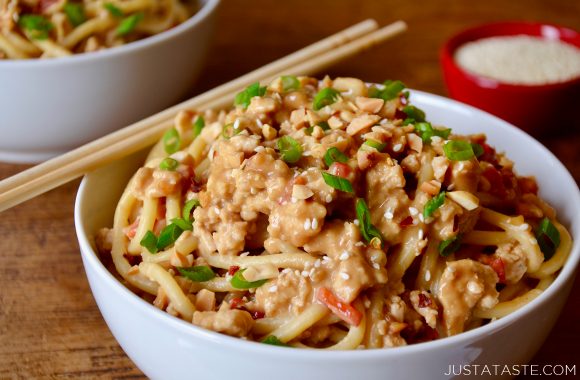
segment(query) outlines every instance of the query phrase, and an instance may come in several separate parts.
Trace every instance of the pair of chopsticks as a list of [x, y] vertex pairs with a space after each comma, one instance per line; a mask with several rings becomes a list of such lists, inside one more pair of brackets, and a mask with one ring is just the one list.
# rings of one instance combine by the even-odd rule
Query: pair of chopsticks
[[231, 81], [140, 121], [6, 179], [0, 182], [0, 211], [3, 211], [79, 177], [105, 164], [129, 155], [154, 143], [172, 126], [174, 117], [180, 110], [195, 109], [223, 108], [231, 105], [235, 94], [254, 82], [268, 82], [282, 75], [310, 75], [325, 69], [332, 65], [381, 43], [405, 31], [407, 27], [403, 21], [398, 21], [379, 29], [376, 20], [368, 19]]

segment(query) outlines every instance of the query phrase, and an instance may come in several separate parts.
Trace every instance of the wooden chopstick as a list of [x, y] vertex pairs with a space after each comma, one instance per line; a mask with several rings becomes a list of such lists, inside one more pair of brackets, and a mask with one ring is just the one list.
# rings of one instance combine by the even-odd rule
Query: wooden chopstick
[[220, 98], [230, 99], [232, 93], [239, 91], [247, 85], [284, 70], [306, 60], [329, 51], [379, 28], [377, 22], [372, 19], [367, 19], [284, 57], [279, 59], [242, 76], [183, 102], [137, 122], [115, 132], [109, 134], [62, 155], [49, 160], [25, 171], [0, 182], [0, 194], [14, 187], [27, 182], [38, 175], [43, 175], [113, 144], [133, 136], [146, 129], [164, 122], [171, 122], [176, 114], [181, 110], [199, 108], [209, 101]]
[[[406, 30], [406, 23], [399, 21], [338, 46], [334, 45], [325, 52], [306, 59], [303, 55], [301, 63], [297, 62], [289, 66], [278, 64], [271, 64], [174, 107], [86, 145], [57, 158], [23, 172], [0, 183], [0, 211], [4, 210], [70, 181], [101, 165], [123, 157], [148, 146], [158, 140], [163, 132], [173, 124], [173, 119], [156, 118], [160, 115], [170, 111], [172, 118], [180, 109], [195, 108], [221, 108], [231, 105], [233, 95], [250, 83], [257, 81], [269, 81], [283, 74], [308, 75], [326, 68], [339, 61], [355, 55], [392, 37]], [[225, 86], [229, 89], [224, 95], [218, 89]], [[262, 71], [262, 69], [274, 66], [278, 71], [270, 69]], [[160, 121], [157, 123], [151, 122], [152, 118]], [[126, 133], [128, 129], [132, 129], [131, 133]], [[45, 168], [50, 164], [50, 171]], [[235, 81], [235, 86], [229, 85]], [[206, 95], [213, 92], [212, 96]]]

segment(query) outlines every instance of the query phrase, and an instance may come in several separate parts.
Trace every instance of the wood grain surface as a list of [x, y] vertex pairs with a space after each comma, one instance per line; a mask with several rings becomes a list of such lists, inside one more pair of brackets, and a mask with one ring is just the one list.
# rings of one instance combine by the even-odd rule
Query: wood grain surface
[[[0, 379], [122, 379], [145, 378], [126, 356], [110, 333], [99, 312], [90, 291], [81, 262], [73, 223], [73, 204], [78, 180], [0, 214]], [[446, 95], [438, 62], [438, 49], [448, 37], [466, 27], [485, 22], [500, 20], [529, 20], [551, 22], [580, 30], [580, 0], [530, 1], [450, 1], [296, 0], [274, 1], [225, 0], [222, 4], [213, 47], [208, 57], [205, 72], [191, 95], [220, 84], [368, 17], [375, 17], [382, 25], [401, 18], [409, 23], [409, 30], [406, 34], [371, 51], [333, 67], [329, 72], [330, 76], [343, 75], [360, 77], [368, 81], [381, 81], [388, 78], [403, 80], [410, 87], [442, 95]], [[533, 364], [576, 364], [577, 374], [580, 369], [580, 302], [580, 284], [578, 280], [561, 317], [542, 349], [533, 360]], [[540, 137], [541, 141], [558, 156], [580, 183], [580, 132], [572, 130], [563, 134]], [[0, 179], [16, 173], [28, 166], [0, 163]]]

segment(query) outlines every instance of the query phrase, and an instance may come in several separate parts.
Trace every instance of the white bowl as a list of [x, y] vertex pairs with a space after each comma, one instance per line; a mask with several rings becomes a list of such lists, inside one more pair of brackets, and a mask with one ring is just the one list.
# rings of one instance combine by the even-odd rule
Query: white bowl
[[215, 16], [219, 0], [201, 0], [203, 6], [193, 17], [168, 31], [119, 47], [69, 57], [41, 60], [0, 60], [0, 130], [2, 134], [0, 141], [0, 161], [37, 162], [62, 153], [168, 107], [182, 98], [191, 88], [201, 69], [214, 27]]
[[486, 132], [490, 142], [516, 162], [517, 174], [536, 175], [540, 188], [540, 195], [558, 210], [559, 220], [570, 229], [574, 242], [571, 255], [553, 284], [537, 298], [511, 315], [479, 328], [452, 337], [425, 343], [389, 349], [334, 352], [319, 350], [304, 350], [279, 347], [236, 339], [197, 327], [173, 317], [142, 300], [125, 287], [103, 266], [95, 252], [92, 235], [102, 226], [111, 226], [115, 205], [130, 176], [142, 162], [144, 151], [114, 165], [103, 168], [85, 177], [80, 187], [75, 206], [75, 222], [85, 269], [94, 297], [111, 331], [127, 354], [146, 375], [153, 379], [176, 379], [197, 378], [206, 380], [230, 378], [240, 380], [273, 377], [280, 380], [311, 379], [366, 379], [444, 379], [452, 377], [449, 367], [469, 364], [490, 365], [519, 365], [527, 363], [542, 344], [555, 322], [569, 294], [580, 257], [580, 192], [574, 180], [561, 163], [544, 147], [524, 132], [493, 116], [455, 101], [413, 90], [412, 102], [427, 112], [428, 119], [435, 123], [445, 125], [460, 133]]

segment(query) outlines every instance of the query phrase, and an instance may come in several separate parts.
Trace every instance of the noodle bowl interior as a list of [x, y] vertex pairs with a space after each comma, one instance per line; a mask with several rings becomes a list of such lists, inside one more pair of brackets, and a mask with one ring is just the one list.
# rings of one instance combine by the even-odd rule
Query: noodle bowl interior
[[432, 125], [423, 111], [412, 105], [409, 93], [399, 80], [371, 86], [356, 78], [316, 78], [284, 76], [263, 87], [257, 82], [237, 95], [232, 109], [202, 112], [182, 111], [127, 186], [116, 209], [113, 226], [100, 230], [96, 241], [103, 256], [111, 257], [113, 269], [128, 287], [163, 311], [201, 327], [249, 340], [305, 348], [344, 349], [392, 347], [432, 340], [461, 333], [507, 315], [539, 295], [552, 282], [571, 251], [571, 237], [557, 220], [554, 209], [540, 198], [534, 178], [516, 176], [511, 160], [488, 145], [484, 134], [461, 136], [442, 126]]
[[74, 54], [91, 52], [122, 45], [163, 32], [187, 20], [197, 11], [198, 7], [196, 0], [80, 0], [76, 1], [66, 0], [0, 0], [0, 59], [52, 58], [69, 56]]

